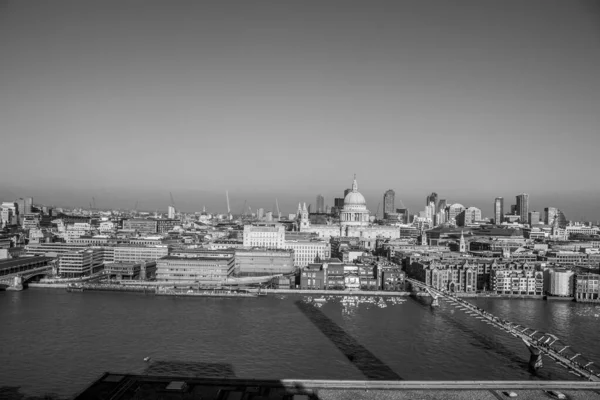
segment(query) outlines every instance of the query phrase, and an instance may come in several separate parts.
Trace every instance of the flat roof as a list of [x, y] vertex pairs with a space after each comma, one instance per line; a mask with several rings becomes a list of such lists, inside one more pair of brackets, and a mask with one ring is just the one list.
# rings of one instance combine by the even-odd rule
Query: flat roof
[[0, 261], [0, 269], [7, 269], [35, 263], [42, 261], [50, 261], [55, 259], [51, 257], [39, 256], [34, 256], [32, 257], [20, 257], [15, 259], [11, 259], [5, 260]]
[[[109, 399], [115, 393], [120, 393], [119, 399], [124, 400], [139, 398], [151, 400], [165, 398], [166, 388], [176, 388], [180, 391], [185, 391], [185, 398], [219, 399], [246, 398], [258, 398], [268, 400], [299, 399], [318, 400], [359, 399], [363, 400], [384, 399], [473, 400], [497, 400], [501, 398], [508, 398], [508, 393], [513, 392], [517, 394], [517, 398], [532, 399], [548, 399], [553, 397], [547, 393], [552, 390], [561, 392], [572, 400], [600, 400], [600, 382], [572, 381], [403, 381], [300, 380], [282, 379], [266, 380], [180, 376], [162, 376], [118, 374], [106, 373], [75, 397], [75, 400], [90, 399]], [[230, 366], [217, 364], [222, 370], [224, 376], [230, 376], [233, 372]]]
[[229, 260], [235, 257], [233, 255], [232, 253], [231, 257], [222, 257], [218, 256], [210, 257], [211, 256], [203, 257], [183, 257], [171, 255], [165, 256], [159, 259], [162, 260]]

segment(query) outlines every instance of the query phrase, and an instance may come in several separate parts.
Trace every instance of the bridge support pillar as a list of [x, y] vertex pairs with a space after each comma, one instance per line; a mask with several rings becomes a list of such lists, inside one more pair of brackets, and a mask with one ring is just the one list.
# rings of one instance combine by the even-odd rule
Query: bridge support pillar
[[531, 370], [536, 370], [542, 367], [542, 365], [543, 367], [541, 350], [530, 345], [527, 345], [527, 347], [530, 352], [529, 366]]
[[13, 278], [10, 284], [6, 289], [6, 290], [10, 290], [17, 291], [23, 290], [23, 279], [21, 276], [17, 276]]

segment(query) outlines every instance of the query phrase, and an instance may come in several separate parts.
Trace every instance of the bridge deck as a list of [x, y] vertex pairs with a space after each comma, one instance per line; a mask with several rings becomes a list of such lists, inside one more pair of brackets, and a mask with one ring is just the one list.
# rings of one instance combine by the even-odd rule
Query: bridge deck
[[570, 346], [561, 346], [562, 350], [558, 350], [554, 347], [557, 342], [561, 343], [556, 336], [547, 333], [543, 333], [502, 319], [484, 310], [479, 308], [467, 301], [432, 287], [422, 282], [407, 278], [410, 283], [426, 290], [434, 297], [442, 298], [454, 304], [458, 304], [468, 310], [471, 316], [481, 319], [523, 341], [529, 346], [539, 351], [569, 369], [591, 381], [600, 381], [600, 375], [589, 368], [592, 363], [588, 362], [582, 364], [574, 359], [581, 355], [577, 352], [572, 358], [560, 353]]

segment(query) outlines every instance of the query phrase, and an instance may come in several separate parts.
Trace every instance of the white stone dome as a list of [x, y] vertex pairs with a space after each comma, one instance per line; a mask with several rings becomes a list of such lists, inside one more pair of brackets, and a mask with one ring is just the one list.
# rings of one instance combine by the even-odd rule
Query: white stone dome
[[347, 206], [354, 206], [358, 205], [362, 206], [366, 206], [366, 201], [364, 197], [360, 192], [356, 192], [352, 191], [352, 192], [348, 193], [344, 199], [344, 207]]

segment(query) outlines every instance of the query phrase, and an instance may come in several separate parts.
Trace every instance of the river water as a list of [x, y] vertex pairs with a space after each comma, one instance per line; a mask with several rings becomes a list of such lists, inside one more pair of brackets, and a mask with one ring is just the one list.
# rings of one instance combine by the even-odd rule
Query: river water
[[[440, 307], [434, 309], [415, 299], [403, 298], [396, 305], [389, 300], [385, 309], [369, 302], [356, 305], [343, 304], [340, 300], [331, 300], [319, 308], [302, 296], [282, 296], [258, 298], [181, 298], [136, 294], [94, 292], [70, 293], [60, 290], [31, 289], [20, 292], [0, 292], [0, 390], [10, 391], [9, 387], [20, 387], [20, 392], [31, 396], [51, 393], [71, 397], [106, 371], [144, 373], [224, 376], [245, 378], [384, 379], [431, 380], [579, 379], [546, 358], [542, 369], [533, 375], [527, 368], [529, 354], [522, 342], [442, 302]], [[581, 304], [569, 302], [486, 298], [474, 300], [476, 304], [502, 318], [554, 334], [591, 359], [600, 361], [600, 305]], [[152, 359], [147, 363], [142, 360], [148, 356]]]

